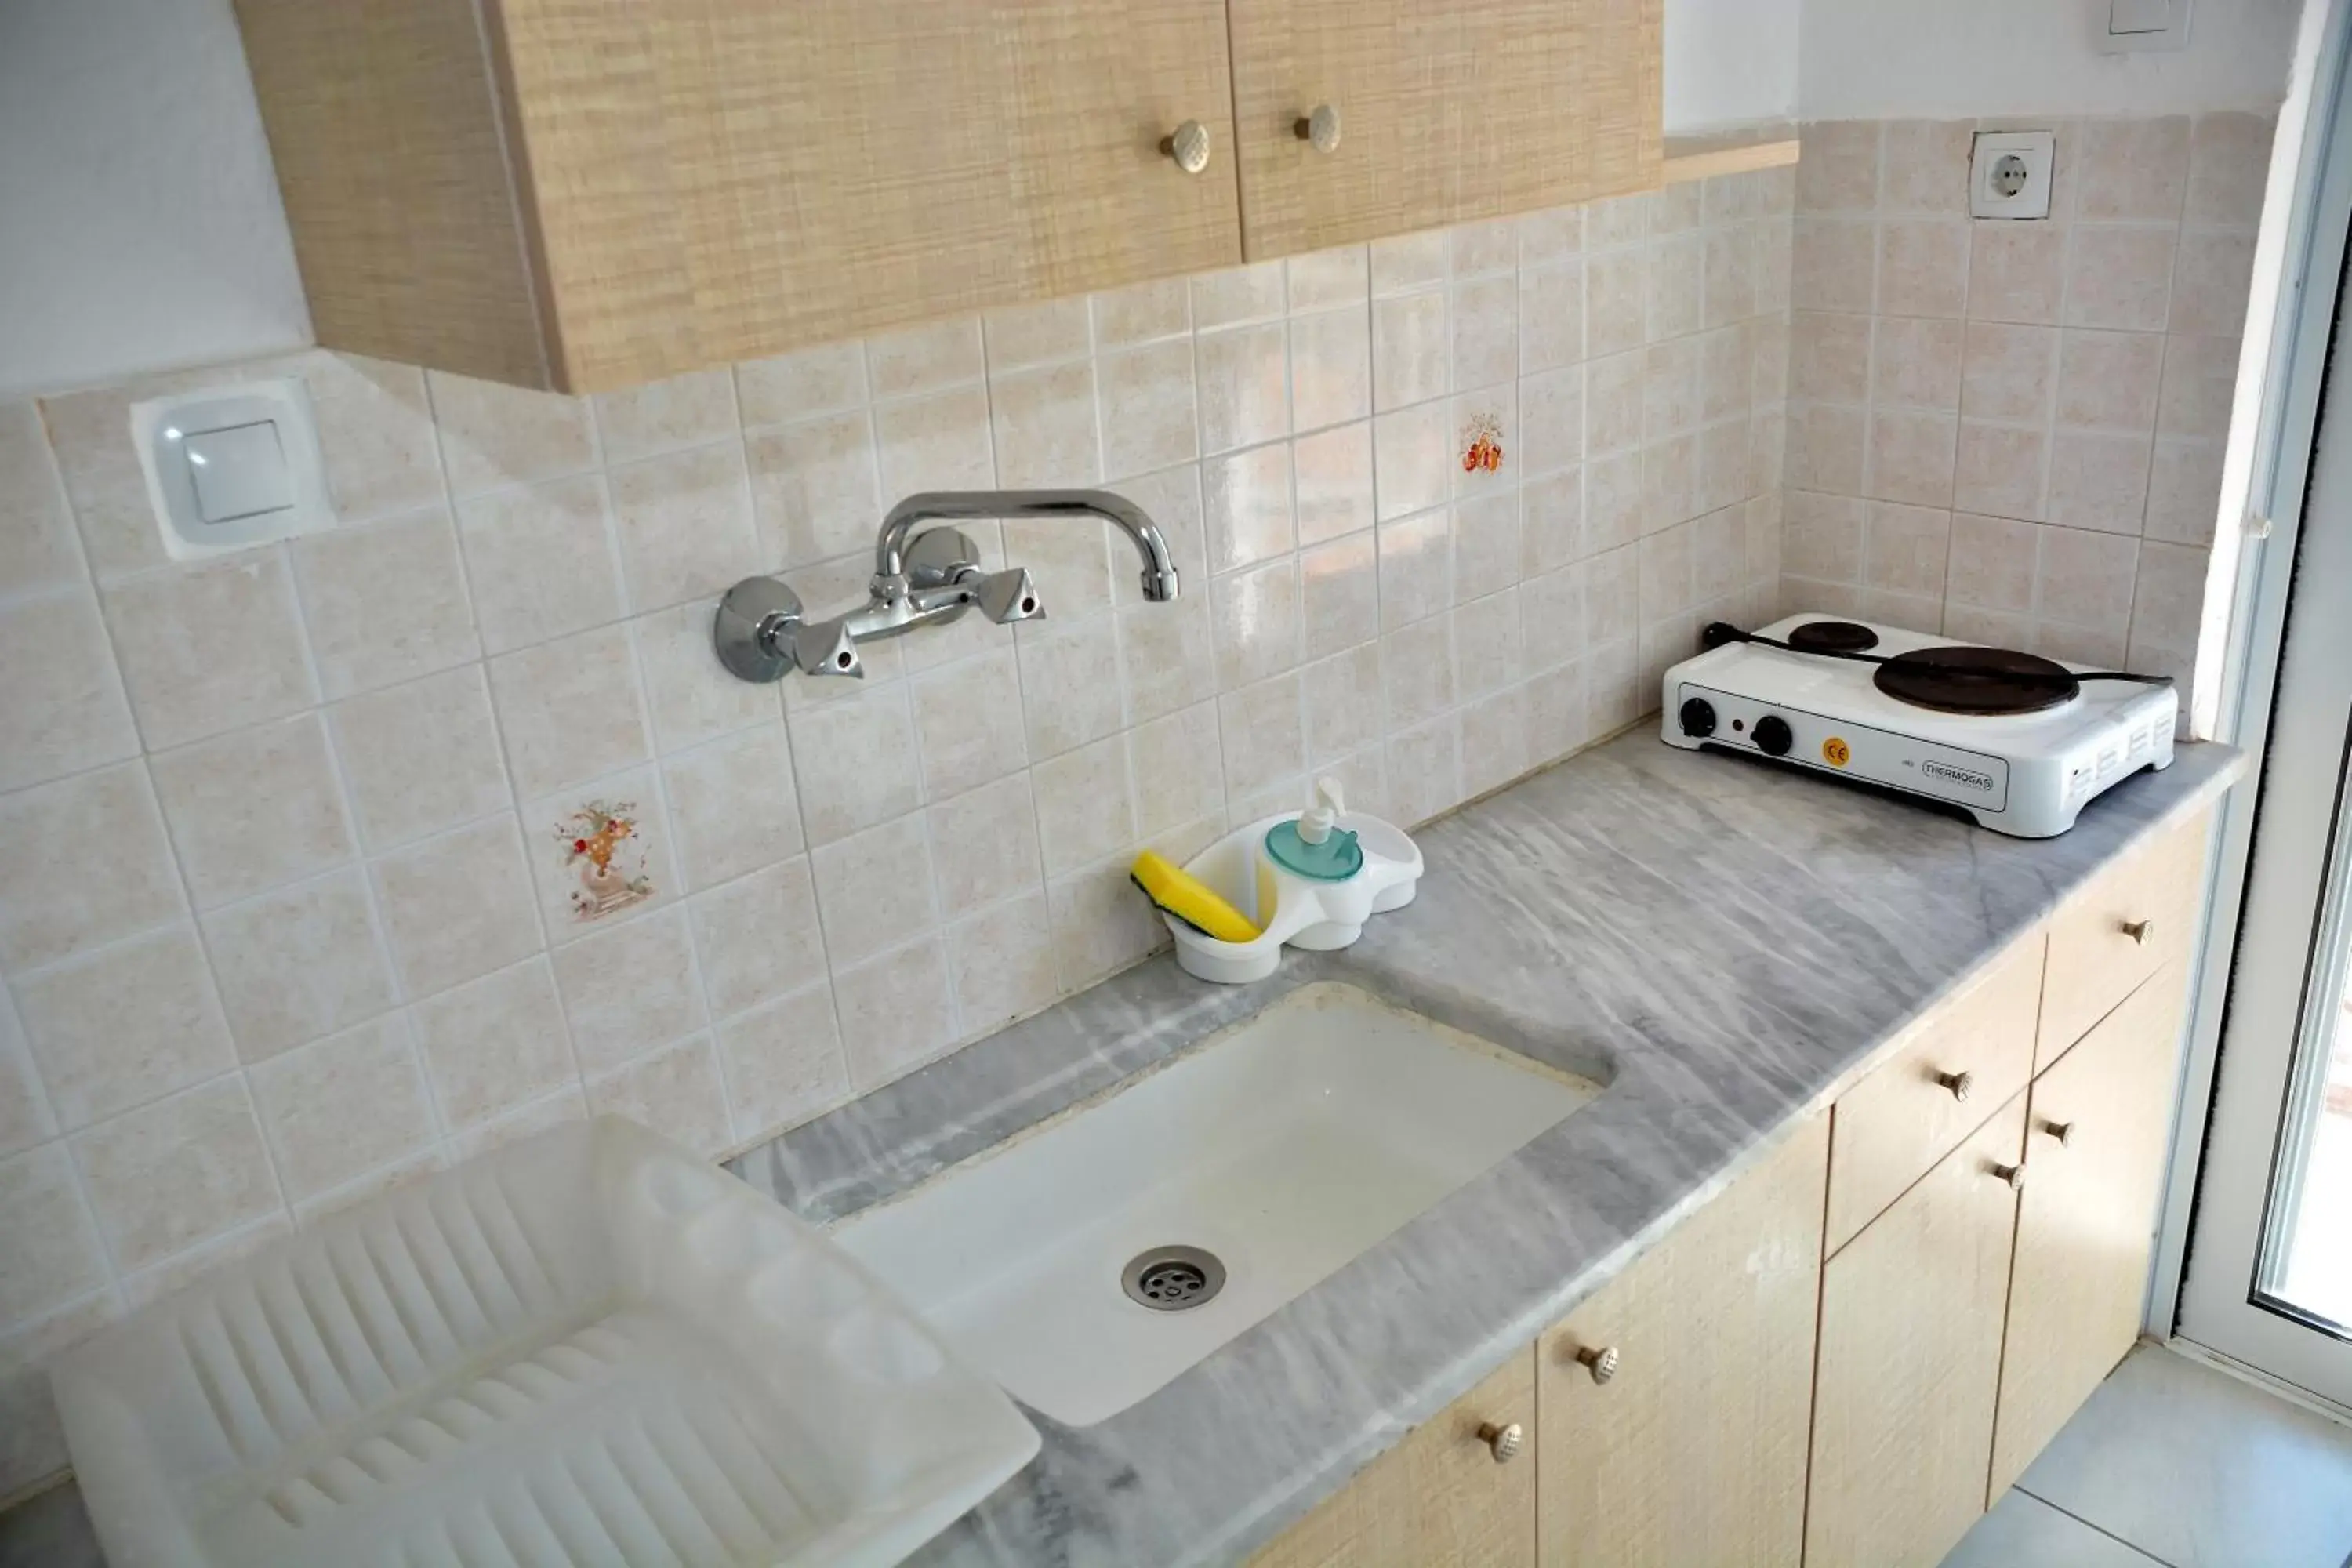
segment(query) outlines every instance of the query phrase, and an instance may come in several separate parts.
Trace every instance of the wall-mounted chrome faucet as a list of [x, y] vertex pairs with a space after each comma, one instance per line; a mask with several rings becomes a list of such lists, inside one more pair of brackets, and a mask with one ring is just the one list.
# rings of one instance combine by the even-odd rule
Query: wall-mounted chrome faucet
[[723, 598], [713, 625], [716, 651], [729, 670], [745, 680], [773, 681], [795, 668], [809, 676], [864, 676], [857, 643], [901, 635], [919, 626], [951, 623], [974, 605], [998, 625], [1044, 616], [1043, 604], [1027, 571], [1015, 565], [990, 574], [980, 569], [975, 545], [961, 531], [938, 525], [960, 520], [1064, 517], [1099, 519], [1124, 531], [1142, 559], [1142, 595], [1159, 603], [1177, 597], [1180, 580], [1160, 531], [1144, 510], [1123, 498], [1096, 489], [921, 492], [893, 506], [880, 527], [868, 602], [860, 608], [824, 621], [809, 620], [797, 595], [778, 578], [759, 575], [740, 581]]

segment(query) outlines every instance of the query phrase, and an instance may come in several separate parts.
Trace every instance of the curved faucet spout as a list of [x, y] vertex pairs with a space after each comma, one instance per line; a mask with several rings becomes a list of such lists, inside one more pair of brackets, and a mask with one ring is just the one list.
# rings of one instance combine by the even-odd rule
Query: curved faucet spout
[[1110, 524], [1128, 536], [1142, 560], [1141, 588], [1146, 600], [1163, 603], [1179, 595], [1179, 575], [1160, 529], [1143, 510], [1124, 498], [1100, 489], [922, 492], [908, 497], [889, 510], [877, 538], [875, 593], [895, 596], [905, 592], [905, 554], [911, 539], [926, 523], [980, 519], [1092, 517]]

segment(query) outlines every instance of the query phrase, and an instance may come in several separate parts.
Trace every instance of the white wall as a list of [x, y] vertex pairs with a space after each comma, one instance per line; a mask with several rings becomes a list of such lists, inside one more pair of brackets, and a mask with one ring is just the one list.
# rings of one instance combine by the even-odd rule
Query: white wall
[[310, 342], [309, 318], [229, 0], [0, 0], [0, 396], [58, 390], [152, 370], [272, 352]]
[[1958, 118], [2005, 113], [2154, 114], [2232, 109], [2273, 110], [2284, 96], [2301, 0], [2194, 0], [2190, 46], [2180, 52], [2105, 56], [2095, 48], [2095, 29], [2103, 26], [2108, 0], [1804, 0], [1799, 99], [1803, 119]]
[[1760, 121], [1794, 118], [1799, 101], [1799, 36], [1803, 0], [1665, 0], [1664, 47], [1664, 123], [1668, 134], [1681, 134]]

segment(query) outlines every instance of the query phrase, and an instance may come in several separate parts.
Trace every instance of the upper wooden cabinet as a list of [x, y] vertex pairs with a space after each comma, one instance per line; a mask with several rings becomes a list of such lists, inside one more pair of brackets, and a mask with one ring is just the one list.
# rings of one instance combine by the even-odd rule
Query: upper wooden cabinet
[[[236, 0], [318, 337], [324, 345], [566, 392], [603, 389], [978, 308], [1232, 264], [1240, 259], [1223, 0]], [[1186, 120], [1208, 129], [1213, 151], [1202, 174], [1182, 173], [1160, 144]]]
[[[235, 0], [318, 337], [323, 345], [558, 391], [596, 391], [972, 310], [1223, 267], [1260, 258], [1655, 186], [1662, 155], [1659, 0]], [[1207, 133], [1206, 164], [1188, 174], [1162, 146], [1189, 121]], [[1293, 128], [1325, 103], [1339, 114], [1340, 140], [1325, 153]]]
[[[1651, 188], [1658, 184], [1663, 155], [1661, 37], [1663, 0], [1229, 0], [1245, 249], [1253, 259]], [[1339, 145], [1322, 152], [1298, 128], [1320, 106], [1338, 112]]]

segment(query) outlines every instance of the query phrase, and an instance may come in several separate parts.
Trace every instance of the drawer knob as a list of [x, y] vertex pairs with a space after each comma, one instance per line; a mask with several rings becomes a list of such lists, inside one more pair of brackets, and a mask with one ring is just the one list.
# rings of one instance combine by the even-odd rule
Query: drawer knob
[[1990, 1166], [1990, 1173], [2013, 1191], [2021, 1191], [2025, 1182], [2025, 1167], [2021, 1164], [2010, 1164], [1995, 1163]]
[[2153, 938], [2157, 928], [2153, 918], [2120, 922], [2120, 931], [2137, 945], [2145, 947]]
[[1317, 105], [1308, 115], [1296, 121], [1293, 129], [1297, 139], [1309, 142], [1315, 151], [1327, 154], [1335, 152], [1340, 144], [1342, 133], [1340, 116], [1337, 108], [1328, 103]]
[[1493, 1423], [1482, 1423], [1475, 1432], [1478, 1438], [1486, 1444], [1494, 1459], [1497, 1464], [1507, 1463], [1521, 1451], [1524, 1441], [1524, 1432], [1521, 1424], [1514, 1422], [1498, 1427]]
[[2044, 1119], [2041, 1124], [2041, 1130], [2062, 1146], [2071, 1147], [2074, 1142], [2077, 1123], [2071, 1121], [2060, 1121]]
[[1951, 1093], [1956, 1101], [1966, 1103], [1969, 1099], [1973, 1089], [1973, 1074], [1967, 1071], [1955, 1073], [1939, 1071], [1935, 1075], [1937, 1082]]
[[1621, 1360], [1619, 1349], [1613, 1346], [1601, 1347], [1585, 1346], [1575, 1351], [1575, 1360], [1587, 1368], [1595, 1384], [1605, 1384], [1616, 1375]]
[[1196, 121], [1187, 120], [1160, 142], [1160, 149], [1184, 174], [1197, 175], [1206, 169], [1211, 160], [1212, 138], [1207, 128]]

